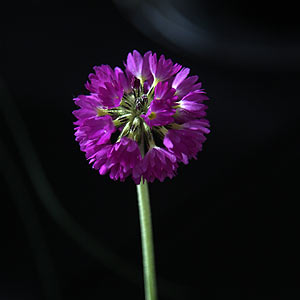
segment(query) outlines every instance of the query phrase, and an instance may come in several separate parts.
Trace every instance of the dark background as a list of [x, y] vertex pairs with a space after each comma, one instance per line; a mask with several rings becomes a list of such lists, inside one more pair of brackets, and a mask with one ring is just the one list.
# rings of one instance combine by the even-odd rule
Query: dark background
[[159, 291], [160, 299], [272, 299], [278, 296], [282, 299], [299, 299], [299, 208], [299, 79], [300, 61], [299, 19], [291, 1], [276, 3], [257, 1], [239, 3], [235, 1], [91, 1], [32, 1], [1, 3], [0, 15], [0, 83], [1, 89], [0, 136], [1, 178], [0, 239], [0, 299], [47, 299], [143, 299], [143, 286], [138, 214], [134, 184], [129, 180], [124, 183], [114, 182], [107, 176], [101, 176], [89, 166], [74, 137], [72, 112], [75, 108], [72, 98], [85, 91], [84, 84], [94, 65], [108, 64], [121, 67], [128, 53], [135, 49], [142, 53], [152, 50], [190, 68], [192, 75], [198, 75], [210, 97], [208, 115], [212, 131], [197, 161], [179, 167], [178, 176], [163, 183], [156, 182], [150, 185]]

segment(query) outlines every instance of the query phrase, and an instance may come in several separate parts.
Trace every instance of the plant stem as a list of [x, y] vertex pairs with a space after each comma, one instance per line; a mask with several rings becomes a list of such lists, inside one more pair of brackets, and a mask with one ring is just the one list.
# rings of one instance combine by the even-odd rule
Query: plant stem
[[142, 245], [143, 258], [144, 276], [145, 298], [147, 300], [157, 300], [156, 286], [155, 269], [154, 254], [153, 243], [152, 230], [151, 213], [148, 186], [146, 180], [143, 184], [142, 180], [138, 186], [137, 184], [137, 189], [139, 212], [140, 222]]

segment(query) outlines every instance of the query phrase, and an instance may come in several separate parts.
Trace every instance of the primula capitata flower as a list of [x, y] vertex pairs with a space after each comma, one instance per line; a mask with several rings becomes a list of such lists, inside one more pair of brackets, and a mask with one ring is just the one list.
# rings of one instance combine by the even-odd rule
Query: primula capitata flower
[[175, 177], [179, 162], [188, 163], [189, 159], [196, 158], [197, 153], [202, 150], [202, 145], [206, 139], [204, 135], [209, 133], [209, 122], [205, 119], [207, 106], [203, 102], [209, 99], [201, 87], [201, 83], [197, 83], [198, 76], [189, 76], [190, 68], [184, 68], [161, 55], [158, 60], [156, 54], [149, 51], [142, 56], [138, 51], [134, 50], [133, 53], [129, 53], [125, 64], [125, 73], [119, 66], [114, 69], [107, 65], [96, 66], [93, 73], [88, 76], [89, 80], [85, 86], [90, 91], [90, 95], [80, 95], [74, 99], [76, 105], [81, 107], [73, 113], [77, 119], [75, 136], [80, 145], [80, 149], [86, 153], [86, 157], [92, 165], [102, 175], [109, 173], [110, 179], [123, 181], [130, 176], [138, 185], [142, 178], [150, 182], [156, 179], [162, 181], [167, 177]]

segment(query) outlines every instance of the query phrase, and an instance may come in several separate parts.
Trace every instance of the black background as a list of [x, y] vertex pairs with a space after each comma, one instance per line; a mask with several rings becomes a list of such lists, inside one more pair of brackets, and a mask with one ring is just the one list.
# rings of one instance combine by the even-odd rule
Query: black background
[[[185, 13], [194, 12], [191, 18], [201, 23], [196, 14], [204, 11], [207, 19], [205, 30], [219, 33], [220, 37], [215, 40], [214, 51], [203, 51], [173, 42], [151, 30], [151, 26], [138, 20], [134, 22], [130, 13], [116, 3], [90, 0], [85, 2], [51, 1], [31, 1], [2, 5], [0, 22], [1, 104], [0, 122], [1, 180], [0, 224], [1, 228], [0, 285], [0, 299], [143, 299], [142, 270], [138, 214], [134, 184], [129, 180], [124, 183], [114, 182], [107, 176], [101, 176], [89, 166], [74, 137], [72, 110], [76, 109], [71, 98], [85, 92], [84, 84], [94, 65], [108, 64], [121, 67], [128, 53], [135, 49], [143, 53], [149, 49], [191, 69], [192, 75], [198, 75], [210, 97], [208, 115], [212, 131], [197, 160], [179, 167], [178, 176], [163, 183], [156, 182], [150, 185], [159, 291], [160, 299], [255, 299], [272, 299], [279, 296], [283, 299], [298, 299], [299, 289], [299, 212], [297, 204], [299, 200], [299, 57], [295, 55], [299, 42], [298, 25], [295, 12], [288, 2], [279, 6], [256, 1], [243, 7], [232, 1], [212, 1], [210, 6], [205, 2], [184, 1]], [[245, 49], [252, 49], [253, 41], [268, 41], [267, 50], [248, 53]], [[245, 47], [235, 46], [242, 40]]]

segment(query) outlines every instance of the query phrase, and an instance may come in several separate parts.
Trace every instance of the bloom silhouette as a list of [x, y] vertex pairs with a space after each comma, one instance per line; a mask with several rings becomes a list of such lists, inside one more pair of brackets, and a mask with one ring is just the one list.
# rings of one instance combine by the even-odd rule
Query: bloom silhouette
[[78, 96], [74, 100], [79, 109], [73, 112], [77, 119], [75, 136], [80, 145], [80, 149], [86, 153], [86, 157], [92, 165], [101, 175], [109, 173], [111, 179], [124, 181], [127, 177], [131, 176], [136, 184], [140, 184], [141, 178], [151, 182], [156, 179], [162, 181], [167, 177], [171, 178], [175, 175], [180, 162], [187, 164], [190, 158], [196, 158], [197, 153], [202, 150], [202, 145], [206, 139], [204, 135], [209, 133], [209, 122], [205, 119], [207, 106], [203, 102], [209, 99], [198, 81], [198, 76], [189, 76], [190, 69], [184, 68], [161, 55], [159, 59], [149, 51], [142, 56], [138, 51], [134, 50], [133, 53], [129, 53], [125, 65], [125, 72], [118, 67], [114, 69], [107, 65], [96, 66], [93, 73], [89, 75], [89, 80], [85, 85], [91, 94]]

